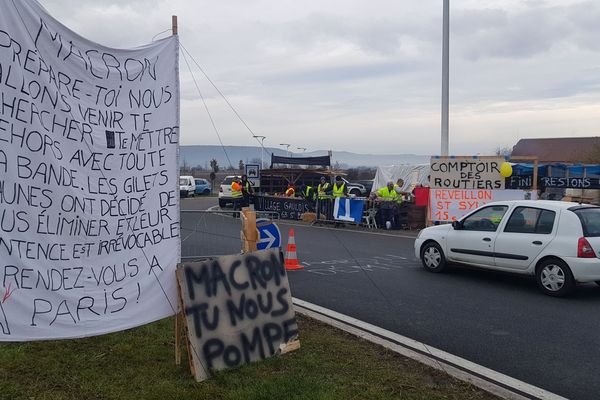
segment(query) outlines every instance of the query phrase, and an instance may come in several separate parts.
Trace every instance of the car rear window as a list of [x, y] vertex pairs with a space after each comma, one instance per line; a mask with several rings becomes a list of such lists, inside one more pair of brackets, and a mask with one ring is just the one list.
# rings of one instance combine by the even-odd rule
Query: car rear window
[[581, 208], [573, 211], [579, 218], [582, 224], [584, 236], [589, 237], [600, 237], [600, 207], [590, 207], [588, 208]]
[[233, 181], [233, 177], [228, 177], [224, 179], [222, 183], [223, 184], [228, 185], [226, 184], [231, 184]]

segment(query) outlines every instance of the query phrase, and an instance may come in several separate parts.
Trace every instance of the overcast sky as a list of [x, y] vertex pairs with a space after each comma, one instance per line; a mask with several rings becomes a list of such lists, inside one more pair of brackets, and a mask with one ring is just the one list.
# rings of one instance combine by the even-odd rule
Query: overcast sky
[[[442, 0], [217, 0], [40, 0], [47, 10], [67, 26], [86, 37], [107, 46], [122, 48], [135, 47], [151, 41], [156, 34], [171, 27], [171, 14], [179, 15], [179, 39], [256, 134], [267, 136], [265, 146], [280, 147], [278, 143], [290, 143], [295, 148], [347, 150], [352, 152], [440, 154]], [[520, 137], [600, 136], [600, 1], [553, 0], [450, 0], [450, 152], [454, 154], [491, 154], [497, 146], [513, 146]], [[183, 57], [180, 57], [182, 144], [218, 144], [218, 140]], [[225, 145], [256, 145], [255, 140], [195, 66], [193, 70]]]

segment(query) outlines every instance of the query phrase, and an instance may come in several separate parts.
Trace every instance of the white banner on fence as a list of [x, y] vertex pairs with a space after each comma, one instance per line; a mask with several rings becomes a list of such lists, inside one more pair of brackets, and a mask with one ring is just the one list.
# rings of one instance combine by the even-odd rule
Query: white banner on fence
[[456, 189], [430, 189], [430, 221], [437, 221], [449, 222], [457, 220], [481, 206], [494, 201], [521, 200], [528, 199], [535, 200], [537, 196], [534, 192], [519, 190], [478, 190]]
[[497, 190], [504, 189], [505, 185], [505, 179], [500, 173], [500, 167], [504, 160], [502, 157], [458, 157], [444, 158], [432, 157], [430, 163], [431, 168], [430, 175], [430, 187], [435, 188], [468, 189], [482, 189]]
[[0, 21], [0, 226], [0, 341], [19, 341], [90, 336], [130, 328], [171, 315], [177, 307], [175, 269], [180, 254], [178, 187], [179, 92], [177, 39], [173, 36], [133, 50], [110, 49], [84, 39], [60, 24], [33, 0], [3, 2]]

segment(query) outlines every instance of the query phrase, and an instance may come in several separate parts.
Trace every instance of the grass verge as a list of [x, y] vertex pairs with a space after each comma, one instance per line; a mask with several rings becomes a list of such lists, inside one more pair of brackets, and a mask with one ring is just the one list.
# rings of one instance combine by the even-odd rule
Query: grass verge
[[171, 318], [131, 330], [97, 337], [74, 340], [0, 344], [0, 399], [186, 399], [234, 400], [259, 399], [269, 400], [290, 399], [496, 399], [492, 395], [383, 348], [303, 316], [297, 316], [300, 331], [301, 349], [292, 353], [230, 370], [218, 372], [208, 381], [196, 383], [190, 375], [184, 352], [181, 366], [174, 365], [174, 320]]

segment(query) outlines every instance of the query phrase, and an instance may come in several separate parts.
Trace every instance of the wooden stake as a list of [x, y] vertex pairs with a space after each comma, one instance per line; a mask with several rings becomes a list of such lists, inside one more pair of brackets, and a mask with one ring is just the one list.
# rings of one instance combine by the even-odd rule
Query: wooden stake
[[182, 314], [183, 313], [179, 312], [175, 315], [175, 364], [180, 366], [181, 362], [181, 331], [180, 318]]
[[178, 26], [177, 17], [176, 15], [172, 15], [172, 35], [178, 35]]

